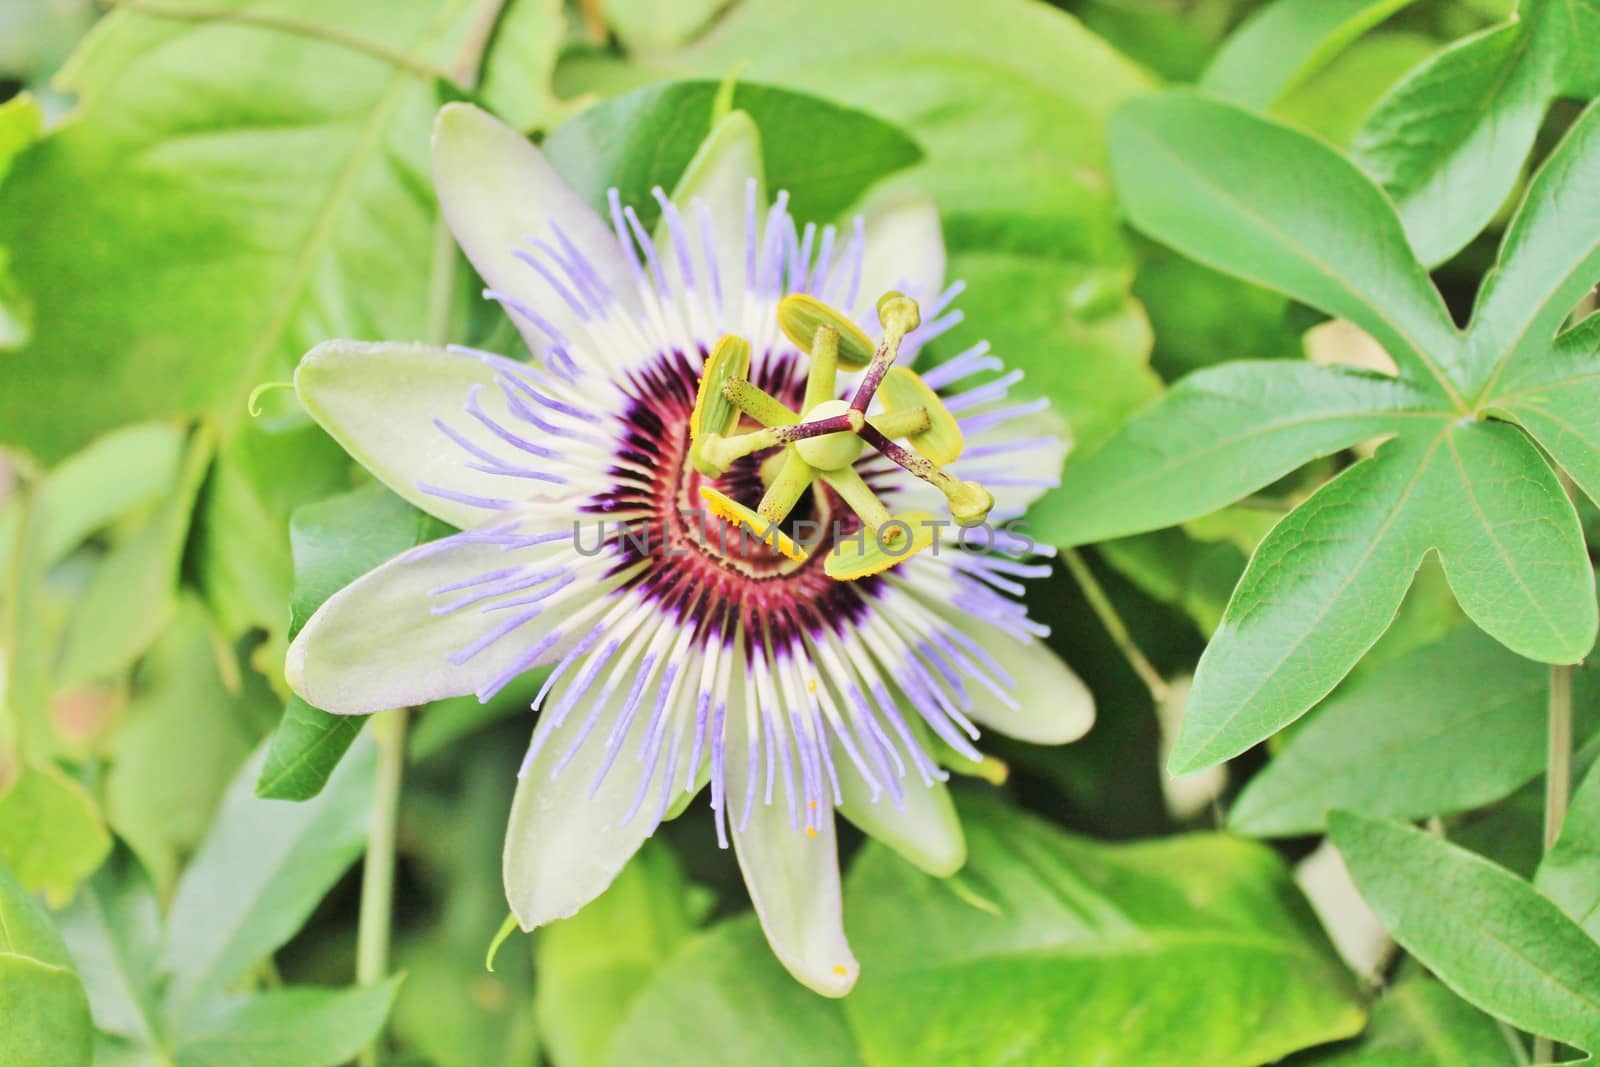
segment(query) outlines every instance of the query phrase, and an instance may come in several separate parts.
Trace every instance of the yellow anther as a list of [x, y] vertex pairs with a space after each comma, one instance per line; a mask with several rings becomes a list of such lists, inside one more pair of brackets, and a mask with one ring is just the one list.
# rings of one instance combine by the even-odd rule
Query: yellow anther
[[819, 327], [828, 326], [839, 332], [837, 355], [841, 364], [852, 369], [864, 367], [871, 361], [875, 352], [875, 346], [863, 331], [846, 315], [808, 294], [798, 293], [785, 297], [778, 306], [778, 321], [783, 332], [802, 352], [812, 353]]
[[796, 542], [773, 523], [766, 520], [750, 509], [739, 504], [713, 488], [702, 485], [699, 489], [699, 494], [712, 515], [740, 527], [792, 560], [803, 562], [808, 558], [807, 553]]
[[813, 827], [807, 826], [805, 831], [808, 838], [814, 838], [818, 837], [818, 831]]
[[859, 536], [842, 537], [825, 560], [825, 573], [838, 580], [853, 581], [883, 572], [933, 544], [940, 523], [932, 515], [925, 512], [908, 512], [894, 516], [881, 527], [874, 531], [861, 530]]
[[731, 434], [738, 422], [739, 410], [724, 394], [723, 385], [731, 379], [744, 377], [748, 372], [751, 360], [751, 351], [748, 342], [736, 336], [726, 335], [717, 342], [708, 358], [698, 386], [696, 400], [690, 419], [691, 437], [696, 439], [709, 434]]

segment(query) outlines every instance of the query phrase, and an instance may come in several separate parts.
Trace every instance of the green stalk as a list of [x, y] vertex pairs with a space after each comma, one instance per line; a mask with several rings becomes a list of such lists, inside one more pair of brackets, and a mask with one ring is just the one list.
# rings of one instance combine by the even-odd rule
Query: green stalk
[[[1547, 764], [1543, 837], [1543, 847], [1547, 852], [1558, 838], [1567, 813], [1571, 792], [1573, 735], [1572, 730], [1572, 691], [1573, 667], [1569, 665], [1552, 665], [1549, 669]], [[1552, 1062], [1555, 1054], [1554, 1042], [1547, 1037], [1535, 1035], [1533, 1062], [1539, 1064]]]
[[[363, 870], [357, 937], [356, 982], [361, 985], [381, 983], [388, 973], [399, 804], [406, 758], [409, 709], [401, 708], [379, 714], [373, 730], [379, 749], [377, 778]], [[381, 1031], [372, 1044], [361, 1052], [358, 1061], [361, 1067], [378, 1067], [383, 1039]]]
[[1075, 549], [1063, 549], [1059, 555], [1081, 588], [1089, 605], [1127, 662], [1145, 685], [1155, 703], [1159, 705], [1165, 702], [1169, 695], [1169, 687], [1159, 672], [1148, 660], [1132, 638], [1118, 612], [1082, 557]]

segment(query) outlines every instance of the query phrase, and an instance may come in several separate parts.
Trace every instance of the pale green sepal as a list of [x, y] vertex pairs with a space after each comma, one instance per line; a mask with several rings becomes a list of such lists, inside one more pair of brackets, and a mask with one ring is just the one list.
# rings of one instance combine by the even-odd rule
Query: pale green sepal
[[[310, 705], [334, 714], [364, 714], [472, 693], [505, 670], [565, 617], [570, 607], [531, 619], [511, 638], [495, 642], [459, 666], [446, 659], [480, 639], [492, 624], [474, 607], [434, 617], [431, 608], [448, 604], [452, 594], [430, 598], [429, 590], [505, 567], [506, 556], [499, 546], [467, 544], [436, 552], [423, 547], [380, 566], [329, 598], [308, 621], [288, 649], [284, 675], [291, 689]], [[519, 562], [538, 562], [541, 550], [552, 555], [564, 547], [558, 542], [519, 554]]]
[[[439, 111], [433, 134], [433, 170], [441, 210], [458, 243], [490, 288], [507, 294], [528, 305], [571, 337], [582, 334], [583, 325], [566, 301], [537, 271], [513, 255], [518, 249], [529, 251], [528, 238], [554, 239], [553, 222], [586, 257], [614, 296], [632, 308], [634, 288], [623, 253], [613, 232], [522, 134], [475, 106], [452, 102]], [[535, 353], [545, 351], [551, 340], [519, 316], [512, 318]]]
[[[649, 727], [649, 715], [635, 714], [620, 742], [621, 750], [597, 789], [593, 785], [606, 761], [609, 735], [626, 708], [631, 687], [620, 674], [594, 685], [600, 692], [584, 692], [558, 724], [556, 714], [572, 687], [584, 680], [581, 668], [572, 671], [546, 698], [533, 743], [538, 750], [519, 778], [505, 839], [503, 873], [508, 902], [521, 927], [528, 931], [574, 914], [605, 890], [660, 822], [663, 772], [669, 763], [675, 768], [672, 790], [680, 793], [690, 745], [689, 730], [667, 738], [654, 765], [634, 760]], [[639, 792], [641, 769], [649, 767], [651, 776], [642, 801], [628, 818]], [[679, 745], [678, 758], [670, 760], [665, 745]], [[582, 730], [591, 715], [595, 718], [586, 738]]]
[[[699, 226], [702, 217], [696, 201], [704, 204], [709, 216], [723, 310], [723, 323], [738, 323], [746, 286], [745, 267], [748, 184], [755, 179], [757, 240], [768, 209], [760, 133], [753, 119], [746, 112], [734, 110], [719, 120], [699, 147], [670, 196], [692, 232]], [[682, 282], [676, 255], [662, 254], [660, 262], [675, 282]], [[671, 236], [664, 219], [657, 225], [654, 237], [659, 249], [668, 247]], [[694, 261], [703, 267], [704, 248], [694, 247]], [[707, 280], [697, 278], [697, 288], [709, 291]]]
[[476, 445], [518, 467], [541, 462], [506, 445], [465, 412], [465, 406], [476, 388], [483, 411], [504, 425], [514, 424], [491, 367], [480, 360], [422, 344], [330, 341], [316, 347], [302, 359], [295, 373], [295, 389], [305, 409], [351, 455], [402, 498], [456, 527], [469, 528], [493, 518], [496, 513], [424, 492], [423, 485], [485, 498], [503, 498], [511, 491], [523, 499], [538, 493], [554, 498], [561, 488], [469, 469], [473, 458], [431, 422], [438, 416]]
[[843, 799], [838, 812], [867, 834], [894, 849], [901, 857], [934, 877], [948, 877], [960, 869], [966, 860], [966, 843], [947, 785], [937, 780], [927, 785], [911, 771], [899, 782], [904, 794], [898, 804], [886, 789], [874, 800], [869, 786], [846, 755], [838, 752], [834, 757]]

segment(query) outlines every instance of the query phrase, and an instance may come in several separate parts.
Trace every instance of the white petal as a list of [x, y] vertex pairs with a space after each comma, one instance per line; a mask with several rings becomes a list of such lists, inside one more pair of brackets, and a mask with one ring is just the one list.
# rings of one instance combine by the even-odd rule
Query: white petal
[[748, 778], [747, 730], [742, 709], [729, 705], [727, 773], [733, 839], [741, 870], [761, 925], [774, 954], [798, 981], [823, 996], [840, 997], [851, 991], [860, 970], [846, 940], [842, 920], [842, 898], [832, 811], [823, 813], [822, 826], [815, 837], [791, 825], [789, 813], [780, 793], [771, 805], [763, 804], [759, 787], [745, 830], [739, 830]]
[[291, 689], [313, 706], [335, 714], [363, 714], [471, 693], [497, 676], [553, 630], [566, 611], [547, 611], [457, 667], [447, 657], [464, 649], [507, 618], [506, 613], [482, 614], [474, 607], [435, 617], [429, 611], [441, 602], [428, 591], [526, 561], [537, 567], [544, 558], [567, 547], [559, 543], [513, 554], [490, 545], [462, 545], [435, 551], [428, 545], [384, 564], [329, 598], [305, 625], [288, 650], [284, 674]]
[[[735, 110], [722, 119], [702, 143], [670, 197], [681, 213], [694, 245], [694, 263], [705, 264], [703, 222], [709, 221], [723, 311], [723, 323], [738, 323], [746, 283], [745, 262], [748, 235], [746, 213], [748, 182], [755, 179], [758, 219], [764, 217], [767, 205], [760, 137], [757, 126], [747, 113]], [[670, 235], [664, 220], [657, 228], [656, 241], [663, 248], [662, 263], [675, 281], [682, 282], [676, 257], [669, 252]], [[697, 278], [698, 287], [709, 282]]]
[[847, 757], [840, 753], [835, 756], [843, 797], [839, 812], [864, 832], [888, 845], [904, 858], [930, 875], [943, 878], [954, 874], [966, 861], [966, 848], [961, 826], [945, 783], [936, 781], [929, 785], [912, 773], [900, 781], [904, 794], [898, 807], [887, 791], [873, 800], [870, 788]]
[[[617, 299], [632, 300], [632, 284], [625, 259], [612, 230], [555, 171], [540, 152], [520, 133], [474, 106], [454, 102], [440, 110], [433, 134], [434, 176], [442, 211], [460, 246], [489, 287], [521, 301], [573, 338], [582, 332], [576, 315], [561, 295], [537, 271], [512, 255], [529, 238], [554, 239], [553, 221], [586, 257]], [[513, 316], [533, 351], [543, 352], [551, 340], [522, 318]]]
[[[534, 739], [540, 750], [522, 774], [514, 799], [505, 841], [503, 871], [508, 903], [524, 931], [574, 914], [605, 890], [658, 824], [660, 775], [668, 763], [665, 750], [674, 740], [669, 728], [658, 765], [635, 760], [654, 702], [656, 686], [649, 683], [622, 741], [622, 748], [599, 788], [591, 797], [590, 789], [605, 760], [609, 735], [628, 701], [632, 675], [616, 684], [576, 752], [553, 779], [552, 774], [579, 736], [602, 691], [599, 683], [574, 706], [560, 727], [551, 721], [547, 710], [557, 707], [567, 686], [579, 683], [583, 664], [570, 666], [567, 682], [553, 689]], [[651, 774], [646, 795], [631, 819], [625, 820], [637, 797], [642, 775]], [[688, 756], [685, 742], [675, 764], [680, 773]]]
[[899, 290], [921, 302], [926, 311], [943, 287], [946, 268], [946, 256], [937, 209], [932, 200], [924, 196], [893, 193], [869, 201], [863, 211], [866, 241], [858, 306], [864, 309], [862, 317], [875, 337], [878, 324], [873, 309], [879, 297], [889, 290]]
[[975, 721], [1012, 737], [1039, 744], [1065, 744], [1081, 738], [1094, 725], [1095, 711], [1093, 697], [1078, 676], [1040, 639], [1024, 642], [991, 627], [978, 626], [970, 633], [1017, 685], [1013, 694], [1020, 707], [1015, 712], [990, 698], [975, 698], [969, 716]]
[[[421, 485], [482, 498], [559, 498], [569, 492], [559, 485], [472, 470], [473, 457], [432, 422], [436, 416], [478, 447], [517, 467], [538, 467], [559, 476], [562, 464], [523, 453], [502, 441], [464, 411], [475, 388], [483, 411], [503, 426], [515, 426], [491, 367], [478, 359], [419, 344], [332, 341], [319, 345], [303, 358], [295, 373], [295, 388], [304, 407], [335, 440], [394, 492], [418, 507], [460, 528], [469, 528], [495, 516], [492, 511], [425, 492]], [[542, 442], [559, 449], [561, 440]]]

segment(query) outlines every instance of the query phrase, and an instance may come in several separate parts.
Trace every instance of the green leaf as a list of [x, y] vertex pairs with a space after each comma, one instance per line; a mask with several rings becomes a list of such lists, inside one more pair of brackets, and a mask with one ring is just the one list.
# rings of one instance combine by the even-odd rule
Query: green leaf
[[629, 1008], [679, 946], [693, 932], [702, 912], [674, 854], [664, 845], [647, 843], [605, 893], [574, 917], [556, 922], [539, 933], [536, 943], [536, 965], [539, 975], [535, 1004], [548, 1055], [561, 1067], [602, 1067], [613, 1060], [610, 1051]]
[[[1374, 184], [1334, 150], [1311, 136], [1259, 118], [1227, 104], [1184, 92], [1132, 100], [1114, 116], [1110, 130], [1113, 170], [1127, 213], [1136, 227], [1201, 262], [1275, 288], [1328, 313], [1352, 321], [1374, 337], [1415, 381], [1460, 407], [1460, 338], [1438, 293], [1412, 254], [1389, 202]], [[1321, 205], [1316, 212], [1305, 211], [1307, 202]]]
[[670, 48], [689, 40], [708, 25], [722, 7], [720, 0], [614, 0], [604, 8], [605, 19], [622, 44], [630, 51]]
[[[660, 212], [650, 193], [655, 186], [671, 191], [711, 129], [712, 103], [719, 84], [711, 81], [682, 81], [645, 89], [604, 100], [565, 123], [542, 145], [549, 162], [599, 211], [606, 212], [607, 189], [616, 187], [623, 202], [633, 204], [647, 228], [652, 227]], [[760, 129], [767, 188], [791, 191], [790, 210], [798, 219], [825, 222], [842, 214], [875, 182], [922, 159], [918, 145], [893, 126], [873, 116], [795, 92], [741, 81], [734, 90], [733, 106], [750, 114]]]
[[1545, 755], [1544, 707], [1548, 686], [1548, 668], [1511, 653], [1472, 626], [1458, 628], [1444, 640], [1389, 661], [1338, 689], [1291, 737], [1263, 771], [1254, 776], [1229, 811], [1228, 826], [1240, 833], [1269, 836], [1320, 832], [1329, 809], [1347, 808], [1374, 815], [1415, 818], [1456, 812], [1491, 803], [1515, 791], [1543, 771]]
[[1600, 316], [1592, 316], [1557, 339], [1553, 351], [1537, 362], [1526, 364], [1526, 370], [1514, 371], [1505, 389], [1489, 404], [1491, 410], [1515, 421], [1538, 441], [1592, 501], [1600, 501], [1600, 428], [1594, 424], [1593, 413], [1600, 405]]
[[[38, 484], [36, 505], [43, 528], [39, 531], [38, 565], [48, 570], [91, 535], [138, 508], [170, 493], [177, 484], [184, 439], [178, 428], [163, 423], [130, 427], [106, 435], [50, 470]], [[0, 566], [9, 566], [13, 546], [0, 534]]]
[[95, 800], [78, 782], [53, 764], [25, 765], [0, 795], [0, 862], [30, 891], [43, 892], [56, 902], [66, 902], [78, 884], [98, 867], [112, 844]]
[[617, 1030], [608, 1062], [615, 1067], [647, 1063], [660, 1067], [738, 1067], [759, 1062], [764, 1067], [864, 1067], [869, 1061], [859, 1056], [838, 1004], [815, 995], [794, 981], [771, 954], [753, 914], [721, 923], [689, 941], [655, 975], [654, 979], [639, 993]]
[[1521, 1053], [1516, 1036], [1456, 996], [1440, 982], [1414, 973], [1389, 988], [1373, 1007], [1370, 1026], [1357, 1047], [1293, 1062], [1299, 1067], [1464, 1067], [1525, 1067], [1527, 1060]]
[[70, 907], [59, 916], [58, 924], [87, 991], [96, 1029], [128, 1039], [143, 1050], [159, 1050], [161, 1029], [158, 964], [163, 934], [160, 906], [150, 881], [132, 853], [119, 849], [81, 888]]
[[523, 131], [552, 128], [570, 107], [551, 94], [550, 85], [566, 27], [563, 4], [558, 0], [510, 0], [495, 24], [491, 47], [484, 64], [478, 94], [491, 111]]
[[0, 1029], [0, 1061], [11, 1067], [86, 1067], [91, 1063], [91, 1025], [88, 1002], [82, 985], [74, 973], [65, 946], [43, 909], [29, 896], [7, 866], [0, 861], [0, 1018], [6, 1021]]
[[[42, 117], [38, 105], [29, 93], [22, 93], [0, 104], [0, 184], [3, 184], [15, 156], [38, 138], [42, 128]], [[6, 250], [0, 246], [0, 351], [19, 347], [28, 341], [32, 328], [32, 304], [19, 292], [10, 274]]]
[[1329, 831], [1362, 895], [1395, 939], [1463, 998], [1522, 1029], [1591, 1050], [1600, 1048], [1600, 946], [1552, 903], [1515, 875], [1465, 850], [1407, 826], [1341, 811], [1329, 814]]
[[[254, 711], [271, 709], [270, 697], [255, 679], [248, 688], [231, 693], [221, 673], [219, 658], [233, 653], [215, 642], [205, 609], [191, 596], [181, 598], [175, 616], [141, 665], [132, 696], [111, 742], [113, 761], [105, 782], [107, 820], [142, 859], [160, 890], [169, 892], [177, 874], [180, 856], [189, 854], [199, 843], [233, 774], [249, 754], [257, 737]], [[173, 774], [174, 754], [182, 752], [183, 774]]]
[[1356, 43], [1274, 102], [1267, 114], [1317, 135], [1345, 152], [1386, 91], [1440, 48], [1440, 42], [1432, 36], [1401, 30], [1378, 32]]
[[1401, 436], [1383, 445], [1374, 457], [1350, 466], [1282, 520], [1257, 548], [1199, 665], [1180, 736], [1168, 763], [1172, 773], [1189, 773], [1237, 754], [1288, 724], [1327, 694], [1376, 641], [1393, 619], [1428, 546], [1419, 535], [1412, 502], [1438, 449], [1438, 442]]
[[10, 1067], [88, 1067], [92, 1060], [92, 1033], [88, 1006], [81, 983], [70, 969], [0, 951], [0, 1015], [6, 1019], [6, 1027], [0, 1033], [0, 1057]]
[[336, 1067], [349, 1061], [375, 1038], [387, 1017], [402, 979], [398, 976], [380, 984], [346, 989], [291, 988], [271, 991], [233, 1002], [196, 1023], [174, 1050], [175, 1067]]
[[[282, 377], [305, 350], [328, 336], [419, 337], [425, 335], [436, 215], [428, 177], [428, 136], [436, 104], [433, 74], [395, 65], [342, 44], [227, 19], [160, 19], [123, 8], [102, 19], [57, 81], [80, 100], [75, 116], [19, 157], [0, 201], [0, 239], [10, 250], [16, 282], [35, 302], [35, 336], [8, 363], [28, 388], [0, 392], [0, 437], [49, 463], [120, 423], [207, 412], [226, 428], [242, 420], [247, 392], [265, 378]], [[452, 0], [391, 6], [311, 0], [275, 0], [270, 13], [375, 42], [434, 67], [450, 62], [478, 5]]]
[[176, 612], [179, 571], [196, 496], [212, 455], [212, 434], [202, 429], [190, 439], [172, 491], [137, 532], [111, 550], [97, 568], [68, 621], [56, 667], [56, 683], [63, 687], [104, 679], [125, 668], [148, 649]]
[[1433, 438], [1401, 436], [1383, 445], [1375, 456], [1344, 471], [1278, 524], [1257, 549], [1199, 666], [1180, 738], [1170, 759], [1173, 773], [1188, 773], [1236, 755], [1300, 716], [1336, 685], [1389, 626], [1426, 551], [1437, 550], [1456, 598], [1474, 621], [1513, 650], [1548, 662], [1576, 662], [1595, 641], [1594, 582], [1576, 515], [1555, 477], [1523, 436], [1503, 423], [1455, 423]]
[[234, 641], [254, 630], [265, 630], [275, 639], [257, 662], [280, 661], [287, 642], [283, 635], [284, 607], [292, 592], [293, 572], [288, 531], [290, 516], [298, 506], [350, 489], [350, 458], [315, 423], [259, 418], [244, 424], [222, 448], [209, 476], [196, 517], [193, 567], [199, 587], [222, 632]]
[[324, 601], [352, 581], [409, 549], [450, 532], [450, 528], [414, 508], [380, 485], [372, 485], [297, 509], [291, 521], [290, 536], [295, 565], [295, 586], [290, 602], [289, 634], [295, 636]]
[[1097, 450], [1071, 455], [1063, 473], [1061, 490], [1031, 511], [1034, 537], [1058, 545], [1082, 544], [1165, 527], [1215, 511], [1267, 485], [1313, 459], [1420, 420], [1442, 421], [1433, 398], [1406, 383], [1365, 372], [1286, 361], [1231, 363], [1187, 376], [1162, 398], [1129, 421]]
[[299, 805], [261, 799], [252, 793], [265, 753], [261, 750], [235, 774], [211, 829], [178, 884], [169, 915], [168, 936], [161, 963], [173, 975], [168, 996], [168, 1017], [185, 1023], [203, 1017], [238, 977], [289, 939], [363, 848], [376, 769], [376, 747], [366, 742], [344, 762], [318, 797]]
[[1417, 68], [1384, 98], [1354, 142], [1353, 154], [1359, 165], [1384, 185], [1397, 204], [1411, 244], [1424, 262], [1432, 266], [1451, 257], [1488, 224], [1512, 191], [1546, 111], [1558, 96], [1592, 97], [1599, 90], [1600, 18], [1584, 0], [1521, 0], [1514, 20], [1464, 39]]
[[[291, 639], [327, 598], [363, 574], [407, 550], [443, 534], [445, 527], [377, 484], [297, 509], [290, 524], [290, 539], [294, 560], [294, 589], [290, 604], [289, 635]], [[260, 797], [301, 801], [317, 795], [364, 725], [364, 717], [330, 715], [292, 696], [269, 743], [256, 790]]]
[[1472, 343], [1472, 382], [1480, 399], [1494, 394], [1505, 374], [1515, 375], [1525, 364], [1535, 371], [1548, 357], [1552, 339], [1583, 296], [1600, 280], [1600, 132], [1600, 105], [1592, 105], [1579, 117], [1530, 183], [1526, 198], [1508, 228], [1494, 269], [1486, 277], [1469, 327]]
[[[862, 978], [844, 1007], [867, 1064], [1099, 1063], [1257, 1065], [1306, 1046], [1352, 1035], [1364, 1021], [1359, 997], [1279, 860], [1268, 848], [1216, 835], [1197, 835], [1112, 847], [1069, 835], [1012, 808], [971, 801], [961, 804], [971, 859], [958, 879], [970, 889], [964, 900], [947, 882], [921, 875], [879, 846], [868, 846], [850, 873], [846, 913], [852, 942], [862, 963]], [[968, 903], [974, 893], [988, 902], [981, 910]]]
[[1415, 502], [1421, 517], [1434, 527], [1433, 539], [1456, 599], [1471, 619], [1514, 652], [1545, 662], [1574, 663], [1583, 659], [1595, 642], [1597, 619], [1593, 575], [1577, 514], [1554, 473], [1525, 435], [1504, 423], [1484, 422], [1454, 426], [1442, 436], [1442, 448]]
[[1199, 83], [1209, 93], [1262, 111], [1313, 74], [1364, 33], [1407, 5], [1413, 0], [1278, 0], [1258, 10], [1234, 32], [1212, 59]]
[[1540, 863], [1534, 879], [1535, 886], [1584, 929], [1595, 941], [1600, 941], [1600, 763], [1590, 769], [1574, 795], [1559, 837]]
[[0, 182], [4, 181], [16, 156], [38, 139], [43, 127], [43, 117], [37, 103], [31, 95], [22, 93], [0, 104]]

